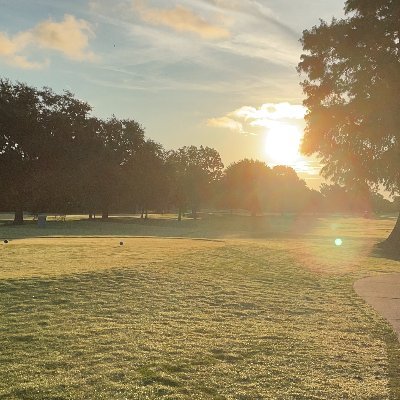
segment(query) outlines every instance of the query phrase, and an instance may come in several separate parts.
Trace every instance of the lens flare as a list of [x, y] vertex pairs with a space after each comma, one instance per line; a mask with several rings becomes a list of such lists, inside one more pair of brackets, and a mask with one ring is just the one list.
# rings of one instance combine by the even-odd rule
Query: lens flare
[[339, 238], [338, 237], [335, 241], [335, 245], [338, 246], [342, 246], [343, 242], [343, 240]]

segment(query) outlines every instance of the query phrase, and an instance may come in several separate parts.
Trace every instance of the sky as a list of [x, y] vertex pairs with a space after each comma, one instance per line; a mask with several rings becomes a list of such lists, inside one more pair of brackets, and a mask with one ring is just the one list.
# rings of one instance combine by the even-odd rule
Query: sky
[[303, 30], [318, 24], [320, 18], [327, 20], [343, 16], [344, 0], [67, 0], [0, 0], [0, 59], [1, 77], [39, 87], [48, 86], [57, 91], [68, 90], [91, 105], [95, 116], [106, 118], [113, 114], [120, 118], [132, 118], [142, 124], [148, 137], [159, 142], [167, 149], [175, 149], [186, 145], [209, 146], [218, 150], [225, 165], [244, 158], [260, 159], [270, 165], [287, 164], [293, 166], [310, 187], [317, 188], [321, 181], [318, 177], [319, 164], [317, 159], [301, 157], [297, 150], [303, 134], [305, 110], [302, 103], [304, 97], [299, 83], [301, 79], [296, 70], [302, 50], [299, 40]]

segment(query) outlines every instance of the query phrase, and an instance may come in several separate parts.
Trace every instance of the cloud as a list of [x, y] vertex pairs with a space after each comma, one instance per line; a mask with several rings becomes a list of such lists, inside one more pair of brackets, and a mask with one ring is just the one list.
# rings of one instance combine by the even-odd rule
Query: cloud
[[84, 20], [80, 20], [71, 15], [65, 15], [63, 21], [59, 22], [55, 22], [50, 19], [40, 23], [30, 30], [20, 32], [11, 37], [5, 32], [0, 32], [0, 57], [2, 57], [9, 63], [23, 69], [39, 69], [48, 65], [49, 61], [47, 60], [40, 62], [28, 60], [28, 55], [33, 48], [38, 48], [56, 51], [70, 59], [79, 61], [86, 60], [94, 61], [95, 57], [94, 53], [88, 50], [89, 40], [94, 34], [88, 22]]
[[288, 165], [292, 167], [297, 171], [313, 175], [318, 173], [320, 169], [320, 165], [317, 160], [303, 157], [299, 151], [300, 144], [303, 136], [304, 119], [307, 109], [301, 105], [284, 102], [278, 103], [265, 103], [258, 107], [248, 106], [241, 107], [221, 117], [212, 118], [207, 121], [207, 126], [218, 128], [223, 128], [240, 133], [248, 135], [261, 135], [264, 143], [265, 157], [270, 165]]
[[300, 34], [287, 24], [281, 21], [272, 10], [259, 2], [254, 0], [249, 0], [245, 1], [241, 0], [197, 0], [198, 2], [211, 5], [225, 11], [229, 11], [254, 18], [265, 22], [277, 28], [286, 35], [297, 41]]
[[267, 103], [263, 104], [260, 108], [256, 108], [248, 106], [244, 106], [234, 112], [234, 115], [241, 117], [245, 119], [261, 120], [265, 119], [268, 120], [272, 120], [293, 119], [300, 120], [304, 119], [306, 112], [306, 108], [301, 105], [293, 105], [287, 102], [277, 103], [278, 104], [271, 103]]
[[[307, 110], [304, 106], [292, 104], [286, 102], [280, 103], [265, 103], [258, 108], [250, 106], [244, 106], [236, 110], [229, 113], [225, 116], [217, 118], [212, 118], [207, 121], [207, 125], [212, 127], [225, 128], [242, 133], [249, 133], [256, 134], [256, 132], [251, 132], [251, 128], [262, 127], [268, 128], [269, 130], [278, 129], [283, 125], [287, 125], [296, 121], [301, 121], [303, 120]], [[244, 129], [246, 125], [248, 125], [248, 129]]]
[[40, 69], [48, 63], [46, 62], [42, 63], [34, 62], [29, 61], [26, 57], [20, 54], [19, 53], [25, 49], [31, 42], [31, 34], [28, 32], [22, 32], [18, 34], [13, 37], [9, 37], [6, 33], [0, 31], [0, 57], [4, 57], [9, 63], [20, 68], [27, 69]]
[[230, 32], [226, 28], [209, 23], [202, 17], [196, 14], [191, 10], [185, 7], [178, 5], [174, 8], [167, 9], [155, 8], [146, 6], [145, 2], [141, 0], [136, 0], [134, 3], [134, 7], [140, 16], [142, 20], [150, 24], [158, 26], [165, 26], [172, 29], [177, 32], [188, 32], [193, 33], [205, 39], [226, 39], [230, 37]]
[[88, 51], [89, 39], [94, 36], [94, 34], [88, 22], [81, 19], [77, 19], [71, 15], [65, 15], [63, 21], [59, 22], [55, 22], [50, 19], [39, 24], [33, 29], [32, 33], [35, 44], [43, 48], [58, 51], [68, 58], [79, 61], [84, 60], [91, 60], [95, 59], [93, 52]]
[[225, 117], [215, 118], [209, 119], [207, 122], [207, 126], [221, 128], [226, 128], [240, 133], [244, 133], [243, 125], [242, 123], [235, 120], [226, 116]]

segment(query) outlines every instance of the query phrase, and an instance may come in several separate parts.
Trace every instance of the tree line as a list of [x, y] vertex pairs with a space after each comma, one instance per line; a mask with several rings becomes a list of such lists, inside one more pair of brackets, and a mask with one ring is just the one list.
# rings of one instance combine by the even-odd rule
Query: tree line
[[[234, 163], [225, 168], [217, 151], [209, 147], [184, 146], [176, 150], [167, 150], [160, 144], [146, 137], [144, 128], [133, 119], [119, 119], [113, 116], [107, 119], [100, 119], [91, 115], [92, 107], [87, 103], [78, 99], [70, 92], [56, 93], [50, 88], [39, 89], [23, 84], [0, 79], [0, 207], [2, 211], [11, 211], [15, 212], [14, 223], [23, 223], [23, 212], [42, 213], [87, 213], [90, 219], [100, 212], [102, 220], [107, 220], [110, 212], [140, 213], [146, 219], [148, 211], [166, 212], [175, 211], [180, 221], [184, 212], [190, 211], [192, 217], [196, 219], [200, 208], [243, 209], [254, 215], [267, 212], [363, 211], [366, 206], [363, 202], [355, 204], [345, 189], [326, 185], [321, 192], [309, 189], [292, 168], [285, 166], [268, 167], [264, 162], [245, 159]], [[337, 190], [344, 190], [347, 196], [342, 197], [340, 210], [331, 207], [337, 200]], [[346, 202], [353, 205], [344, 210]], [[373, 194], [367, 192], [368, 200]]]

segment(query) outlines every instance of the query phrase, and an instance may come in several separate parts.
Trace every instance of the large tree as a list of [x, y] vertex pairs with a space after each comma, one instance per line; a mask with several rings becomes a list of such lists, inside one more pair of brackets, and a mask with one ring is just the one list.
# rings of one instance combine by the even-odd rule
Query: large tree
[[233, 163], [226, 168], [221, 184], [221, 187], [224, 194], [223, 204], [227, 207], [231, 209], [235, 208], [248, 210], [253, 217], [265, 210], [270, 199], [270, 194], [272, 179], [271, 169], [263, 162], [255, 160], [244, 159], [238, 162]]
[[136, 150], [134, 156], [129, 159], [124, 168], [124, 172], [126, 183], [126, 197], [128, 209], [139, 207], [143, 218], [147, 213], [150, 208], [157, 209], [163, 209], [166, 204], [166, 194], [168, 191], [167, 175], [165, 165], [165, 153], [163, 147], [159, 144], [150, 139], [146, 139]]
[[300, 179], [296, 172], [293, 168], [288, 166], [279, 165], [272, 168], [272, 178], [270, 190], [270, 194], [268, 204], [271, 211], [283, 213], [295, 213], [310, 212], [309, 202], [312, 195], [304, 180]]
[[145, 143], [144, 129], [140, 124], [132, 119], [120, 120], [113, 116], [102, 123], [102, 129], [100, 129], [100, 137], [102, 144], [102, 148], [99, 153], [95, 155], [101, 164], [96, 172], [95, 177], [103, 221], [108, 219], [110, 208], [122, 205], [121, 202], [126, 195], [128, 188], [124, 171], [126, 167]]
[[37, 167], [43, 141], [43, 131], [40, 124], [41, 106], [40, 95], [37, 90], [21, 83], [14, 84], [7, 80], [0, 79], [0, 179], [2, 183], [4, 201], [15, 213], [14, 223], [19, 224], [23, 223], [23, 210], [29, 208], [32, 204], [32, 199], [35, 189], [32, 178]]
[[170, 190], [172, 201], [178, 208], [178, 220], [181, 220], [183, 210], [187, 207], [191, 207], [192, 215], [196, 220], [198, 210], [210, 197], [215, 184], [221, 178], [224, 165], [218, 152], [214, 149], [207, 147], [186, 146], [174, 151], [170, 151], [167, 156], [167, 161], [166, 165], [168, 169]]
[[[298, 69], [308, 77], [302, 83], [306, 99], [304, 103], [309, 110], [306, 118], [307, 126], [302, 147], [303, 152], [308, 155], [316, 154], [323, 164], [322, 175], [338, 183], [348, 185], [354, 182], [365, 183], [371, 186], [382, 185], [394, 194], [400, 189], [400, 28], [399, 20], [400, 6], [399, 0], [348, 0], [345, 4], [345, 18], [340, 20], [333, 19], [329, 24], [321, 20], [319, 25], [303, 32], [302, 41], [304, 51]], [[400, 240], [400, 215], [397, 224], [385, 243], [398, 245]]]
[[80, 210], [83, 196], [81, 192], [81, 184], [86, 171], [86, 161], [97, 149], [93, 148], [93, 144], [98, 142], [90, 115], [91, 109], [90, 105], [78, 99], [71, 93], [66, 91], [61, 94], [57, 94], [50, 89], [46, 88], [39, 91], [42, 111], [40, 116], [41, 128], [41, 143], [38, 163], [39, 167], [33, 179], [37, 188], [33, 206], [38, 212], [57, 212], [64, 213]]

